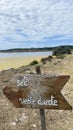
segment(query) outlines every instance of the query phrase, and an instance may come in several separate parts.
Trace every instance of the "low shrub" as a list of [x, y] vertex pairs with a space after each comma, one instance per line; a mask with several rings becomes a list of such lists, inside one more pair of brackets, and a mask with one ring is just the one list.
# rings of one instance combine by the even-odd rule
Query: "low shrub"
[[49, 56], [45, 58], [40, 59], [42, 60], [40, 61], [44, 64], [46, 64], [46, 61], [52, 61], [53, 57], [51, 56]]
[[35, 65], [39, 63], [37, 62], [39, 61], [35, 60], [31, 62], [30, 65]]
[[59, 59], [64, 59], [65, 55], [57, 55], [56, 58]]
[[42, 58], [41, 61], [43, 64], [46, 64], [46, 58]]
[[49, 56], [45, 59], [48, 61], [52, 61], [53, 57], [51, 56]]

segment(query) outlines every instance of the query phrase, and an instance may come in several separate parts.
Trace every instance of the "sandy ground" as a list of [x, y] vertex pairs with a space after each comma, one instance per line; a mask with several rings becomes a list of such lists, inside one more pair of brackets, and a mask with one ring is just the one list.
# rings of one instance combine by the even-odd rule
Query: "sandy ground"
[[[43, 57], [41, 56], [35, 56], [31, 57], [33, 56], [30, 56], [26, 57], [21, 57], [7, 58], [0, 58], [0, 70], [5, 70], [11, 68], [17, 68], [22, 66], [29, 65], [31, 61], [32, 62], [34, 60], [41, 61], [39, 60]], [[44, 57], [45, 57], [45, 56], [44, 55]]]

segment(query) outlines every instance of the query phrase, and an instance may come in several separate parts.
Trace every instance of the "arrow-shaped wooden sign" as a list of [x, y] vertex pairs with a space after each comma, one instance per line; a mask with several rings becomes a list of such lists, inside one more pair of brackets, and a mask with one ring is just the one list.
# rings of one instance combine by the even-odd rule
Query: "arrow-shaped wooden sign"
[[71, 110], [72, 108], [68, 102], [66, 100], [62, 94], [61, 91], [64, 86], [70, 77], [71, 76], [51, 76], [47, 75], [43, 74], [45, 75], [29, 74], [20, 74], [18, 75], [17, 75], [11, 79], [9, 85], [6, 86], [3, 90], [3, 92], [8, 99], [13, 103], [15, 107], [20, 108], [31, 108], [48, 109], [52, 109], [67, 110]]

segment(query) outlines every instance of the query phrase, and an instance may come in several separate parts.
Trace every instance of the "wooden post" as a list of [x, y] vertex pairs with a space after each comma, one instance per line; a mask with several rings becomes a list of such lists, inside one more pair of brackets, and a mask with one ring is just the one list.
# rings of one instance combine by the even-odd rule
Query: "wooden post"
[[[39, 109], [40, 111], [41, 123], [42, 130], [46, 130], [46, 126], [45, 117], [45, 110], [43, 109]], [[36, 68], [36, 72], [37, 74], [41, 74], [40, 66], [37, 66]]]
[[44, 109], [40, 109], [40, 111], [41, 123], [42, 130], [46, 130], [46, 126], [45, 117], [45, 113]]

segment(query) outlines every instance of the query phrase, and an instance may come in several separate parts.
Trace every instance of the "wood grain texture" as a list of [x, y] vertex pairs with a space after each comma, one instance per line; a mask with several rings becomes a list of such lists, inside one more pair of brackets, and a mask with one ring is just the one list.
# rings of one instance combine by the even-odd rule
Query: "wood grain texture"
[[[26, 74], [22, 75], [18, 74], [20, 75], [14, 75], [16, 76], [11, 78], [13, 79], [11, 79], [9, 85], [5, 85], [7, 86], [3, 89], [3, 92], [8, 99], [13, 103], [15, 107], [20, 108], [33, 108], [46, 109], [50, 109], [67, 110], [71, 110], [72, 108], [61, 93], [61, 91], [64, 86], [69, 79], [70, 77], [69, 75], [55, 76], [46, 75], [44, 74], [45, 75], [37, 74], [39, 75], [35, 74]], [[55, 98], [58, 102], [58, 106], [48, 105], [39, 105], [37, 102], [39, 99], [48, 100], [50, 99], [51, 95], [55, 97]], [[17, 80], [25, 78], [23, 77], [26, 76], [28, 80], [28, 86], [24, 87], [26, 86], [20, 87], [22, 86], [17, 87], [16, 83], [16, 79]], [[31, 98], [35, 100], [35, 103], [27, 104], [26, 103], [22, 104], [21, 103], [19, 99], [21, 98], [22, 99], [29, 99]]]

